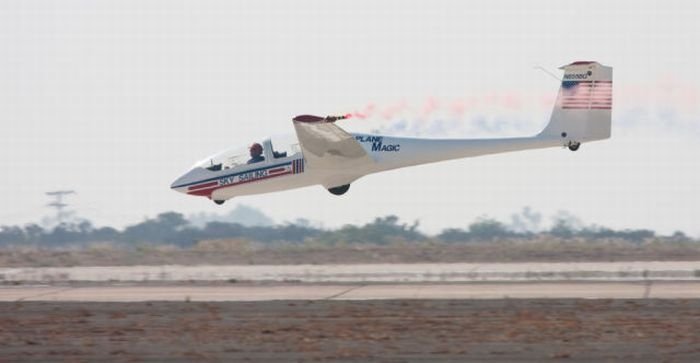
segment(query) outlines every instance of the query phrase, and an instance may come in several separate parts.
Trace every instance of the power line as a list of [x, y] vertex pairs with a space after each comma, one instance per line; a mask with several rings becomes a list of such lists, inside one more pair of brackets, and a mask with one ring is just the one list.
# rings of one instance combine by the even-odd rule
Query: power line
[[67, 195], [76, 194], [75, 190], [59, 190], [55, 191], [52, 191], [44, 193], [49, 196], [55, 198], [52, 202], [47, 204], [47, 206], [56, 209], [56, 220], [58, 224], [62, 224], [66, 218], [71, 214], [64, 209], [70, 205], [66, 203], [65, 204], [64, 199]]

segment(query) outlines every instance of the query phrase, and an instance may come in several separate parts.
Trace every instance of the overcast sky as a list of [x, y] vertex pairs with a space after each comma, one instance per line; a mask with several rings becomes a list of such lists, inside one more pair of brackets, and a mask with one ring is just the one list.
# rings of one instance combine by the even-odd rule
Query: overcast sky
[[[4, 1], [0, 2], [0, 165], [3, 171], [0, 193], [0, 224], [28, 223], [49, 214], [45, 191], [69, 188], [79, 193], [69, 199], [77, 213], [100, 224], [122, 226], [170, 209], [181, 213], [228, 211], [240, 203], [259, 208], [279, 222], [302, 217], [330, 226], [365, 222], [377, 216], [395, 214], [408, 221], [420, 218], [423, 231], [434, 232], [445, 227], [465, 226], [481, 214], [503, 219], [527, 205], [548, 215], [567, 209], [587, 223], [620, 228], [652, 228], [667, 234], [679, 229], [700, 236], [700, 142], [700, 53], [700, 10], [690, 1], [235, 1], [177, 0], [55, 1]], [[536, 65], [558, 75], [557, 67], [575, 60], [596, 60], [614, 68], [613, 139], [584, 145], [576, 154], [563, 149], [545, 149], [439, 163], [369, 176], [356, 182], [344, 197], [336, 197], [319, 187], [234, 199], [222, 206], [169, 190], [170, 183], [197, 160], [222, 149], [248, 144], [269, 134], [293, 133], [291, 118], [298, 114], [370, 113], [367, 119], [352, 119], [340, 125], [349, 131], [379, 130], [398, 135], [429, 137], [491, 137], [535, 134], [546, 124], [559, 84]]]

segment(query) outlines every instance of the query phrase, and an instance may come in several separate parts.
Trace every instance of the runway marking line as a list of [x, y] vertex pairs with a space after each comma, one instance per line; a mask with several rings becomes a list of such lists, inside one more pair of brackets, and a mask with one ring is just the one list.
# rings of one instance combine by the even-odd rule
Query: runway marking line
[[43, 297], [55, 294], [59, 294], [66, 291], [76, 289], [79, 287], [65, 287], [60, 289], [56, 289], [32, 295], [28, 295], [15, 300], [16, 302], [20, 302], [41, 297]]
[[653, 282], [648, 280], [648, 281], [645, 282], [645, 288], [643, 297], [644, 299], [648, 299], [651, 293], [651, 290]]
[[364, 287], [368, 285], [364, 284], [361, 284], [361, 285], [352, 286], [349, 288], [345, 290], [325, 298], [322, 300], [333, 300], [353, 291]]

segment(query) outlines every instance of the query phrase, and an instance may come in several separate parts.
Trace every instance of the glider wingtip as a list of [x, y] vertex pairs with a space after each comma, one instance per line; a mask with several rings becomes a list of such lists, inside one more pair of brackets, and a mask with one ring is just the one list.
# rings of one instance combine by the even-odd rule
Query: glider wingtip
[[293, 121], [299, 122], [310, 123], [320, 122], [326, 120], [324, 119], [326, 118], [313, 115], [299, 115], [295, 117], [294, 116]]
[[300, 115], [293, 118], [293, 121], [298, 122], [308, 123], [329, 122], [334, 122], [338, 120], [349, 119], [352, 115], [350, 114], [346, 114], [339, 116], [329, 116], [323, 117], [312, 115]]

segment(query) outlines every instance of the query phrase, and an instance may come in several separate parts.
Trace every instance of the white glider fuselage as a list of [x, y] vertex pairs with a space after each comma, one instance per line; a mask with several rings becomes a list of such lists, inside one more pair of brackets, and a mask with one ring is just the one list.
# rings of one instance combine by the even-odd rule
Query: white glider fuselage
[[[355, 135], [360, 140], [370, 140], [366, 142], [361, 142], [365, 148], [376, 160], [376, 171], [381, 171], [417, 165], [454, 159], [524, 150], [560, 146], [564, 146], [560, 139], [534, 136], [517, 138], [478, 139], [426, 139], [368, 135]], [[378, 138], [379, 142], [372, 142]]]
[[173, 188], [184, 193], [205, 196], [216, 201], [222, 201], [238, 196], [266, 193], [316, 185], [321, 185], [327, 189], [347, 185], [363, 176], [389, 170], [454, 159], [532, 149], [566, 146], [561, 139], [536, 136], [532, 137], [493, 139], [430, 139], [408, 138], [366, 134], [351, 134], [375, 162], [356, 165], [352, 168], [311, 168], [300, 152], [289, 157], [271, 160], [236, 168], [211, 171], [204, 168], [195, 168], [173, 183]]
[[610, 135], [612, 100], [612, 69], [595, 62], [575, 62], [563, 67], [565, 74], [550, 121], [543, 131], [532, 137], [486, 139], [420, 139], [346, 132], [334, 123], [347, 117], [321, 117], [304, 115], [293, 118], [298, 142], [290, 151], [279, 152], [269, 139], [262, 143], [264, 160], [250, 164], [223, 153], [206, 159], [171, 184], [172, 189], [188, 194], [208, 197], [218, 203], [237, 196], [266, 193], [315, 185], [321, 185], [335, 195], [346, 193], [351, 183], [365, 175], [400, 168], [454, 159], [525, 150], [555, 147], [567, 147], [574, 151], [584, 142], [607, 139]]

